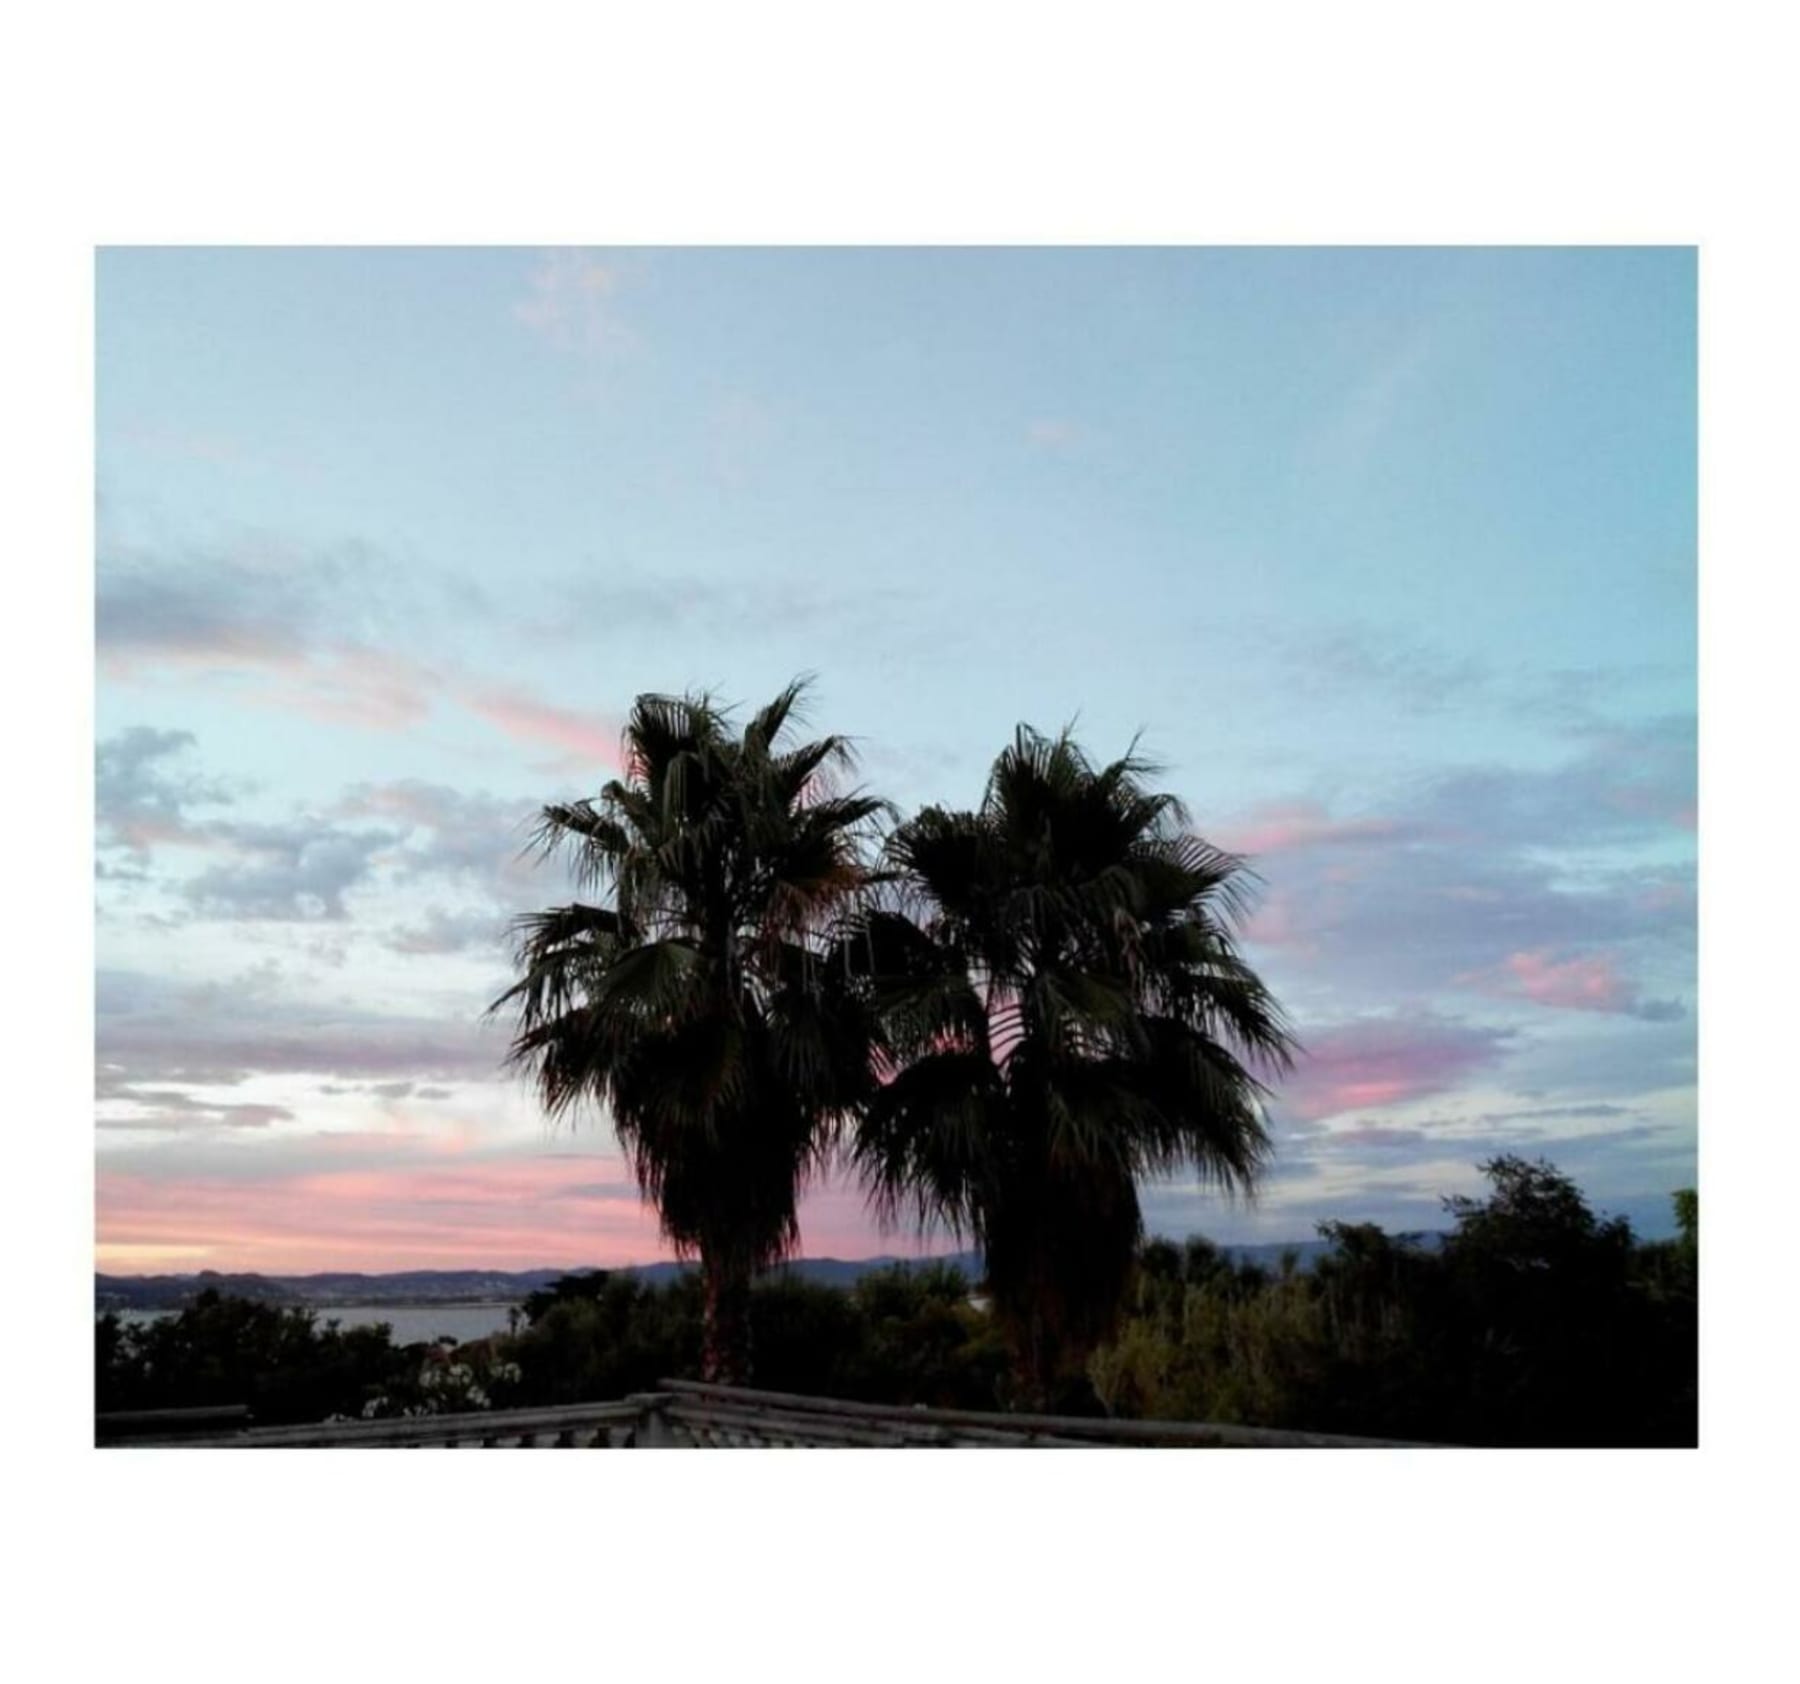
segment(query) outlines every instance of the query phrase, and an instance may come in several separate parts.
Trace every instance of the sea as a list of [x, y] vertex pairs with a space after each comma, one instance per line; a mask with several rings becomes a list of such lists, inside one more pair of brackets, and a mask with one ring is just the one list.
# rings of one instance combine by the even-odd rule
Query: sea
[[[344, 1328], [385, 1322], [391, 1327], [393, 1341], [400, 1345], [448, 1338], [460, 1343], [508, 1330], [508, 1312], [518, 1307], [510, 1302], [483, 1303], [356, 1305], [335, 1305], [313, 1308], [319, 1326], [334, 1319]], [[119, 1320], [126, 1325], [147, 1324], [178, 1312], [171, 1310], [122, 1310]]]

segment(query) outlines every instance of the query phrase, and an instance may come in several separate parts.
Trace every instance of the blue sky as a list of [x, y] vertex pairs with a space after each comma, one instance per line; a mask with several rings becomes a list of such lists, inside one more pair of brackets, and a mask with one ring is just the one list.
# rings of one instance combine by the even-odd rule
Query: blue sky
[[[98, 264], [98, 1136], [101, 1267], [380, 1267], [607, 1262], [659, 1253], [603, 1126], [552, 1133], [496, 1063], [479, 1011], [506, 980], [505, 919], [558, 887], [513, 857], [535, 803], [596, 785], [633, 694], [701, 686], [750, 704], [812, 671], [812, 723], [862, 740], [866, 781], [901, 803], [970, 802], [1015, 723], [1064, 724], [1108, 757], [1138, 734], [1210, 838], [1250, 851], [1267, 885], [1249, 943], [1311, 1051], [1274, 1106], [1277, 1164], [1258, 1206], [1233, 1209], [1180, 1184], [1145, 1191], [1151, 1226], [1224, 1238], [1301, 1238], [1324, 1215], [1425, 1227], [1495, 1150], [1547, 1155], [1648, 1230], [1694, 1173], [1695, 262], [1688, 250], [1093, 250], [108, 250]], [[806, 1249], [841, 1254], [905, 1248], [868, 1226], [852, 1188], [823, 1188], [807, 1205]]]

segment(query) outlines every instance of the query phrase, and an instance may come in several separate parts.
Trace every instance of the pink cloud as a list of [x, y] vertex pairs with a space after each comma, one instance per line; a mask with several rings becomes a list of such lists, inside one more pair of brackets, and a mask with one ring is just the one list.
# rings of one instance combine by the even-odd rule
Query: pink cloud
[[1494, 991], [1516, 995], [1540, 1005], [1557, 1009], [1602, 1012], [1628, 1012], [1636, 1004], [1637, 990], [1618, 973], [1611, 958], [1599, 954], [1558, 959], [1550, 948], [1511, 953], [1487, 981]]
[[248, 681], [243, 696], [253, 703], [307, 715], [327, 723], [347, 723], [370, 729], [393, 731], [411, 728], [427, 716], [444, 680], [431, 669], [406, 658], [350, 643], [311, 652], [301, 650], [283, 639], [255, 628], [207, 629], [187, 643], [164, 642], [148, 650], [129, 646], [101, 650], [99, 660], [105, 676], [127, 682], [170, 672]]
[[1371, 1019], [1302, 1035], [1303, 1051], [1293, 1074], [1278, 1086], [1278, 1102], [1302, 1120], [1315, 1121], [1352, 1111], [1364, 1111], [1402, 1104], [1450, 1089], [1500, 1056], [1505, 1033], [1429, 1016], [1404, 1019]]
[[428, 716], [444, 680], [434, 670], [405, 658], [354, 645], [344, 645], [311, 657], [268, 664], [278, 681], [253, 698], [259, 702], [304, 715], [328, 724], [347, 724], [378, 731], [400, 731], [414, 728]]
[[128, 646], [101, 650], [100, 665], [107, 677], [130, 683], [169, 673], [208, 675], [243, 682], [245, 699], [324, 722], [380, 731], [409, 731], [428, 717], [440, 695], [460, 703], [517, 742], [560, 750], [557, 770], [573, 771], [598, 765], [619, 767], [618, 724], [594, 715], [555, 706], [518, 687], [482, 686], [479, 680], [449, 674], [403, 656], [351, 643], [308, 652], [255, 629], [227, 628], [183, 644], [162, 643], [148, 650]]
[[517, 689], [490, 688], [463, 698], [465, 705], [516, 741], [559, 749], [577, 765], [599, 764], [615, 770], [620, 766], [619, 725], [594, 715], [556, 707]]
[[1288, 948], [1299, 954], [1316, 956], [1319, 950], [1314, 932], [1307, 927], [1303, 909], [1295, 896], [1277, 888], [1259, 903], [1243, 927], [1244, 940], [1263, 946]]
[[1407, 839], [1414, 829], [1397, 821], [1377, 819], [1334, 820], [1320, 803], [1305, 800], [1263, 804], [1235, 822], [1229, 822], [1210, 831], [1208, 839], [1233, 852], [1251, 855], [1265, 855], [1307, 848], [1338, 847], [1369, 842], [1389, 842]]

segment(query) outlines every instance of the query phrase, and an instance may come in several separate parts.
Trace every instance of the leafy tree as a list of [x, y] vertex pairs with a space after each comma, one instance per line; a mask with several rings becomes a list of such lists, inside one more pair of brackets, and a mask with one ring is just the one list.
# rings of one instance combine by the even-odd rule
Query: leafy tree
[[334, 1322], [318, 1323], [312, 1311], [263, 1303], [206, 1289], [178, 1314], [135, 1326], [121, 1326], [115, 1316], [98, 1320], [97, 1408], [107, 1411], [246, 1404], [258, 1425], [316, 1421], [337, 1414], [357, 1416], [372, 1398], [411, 1381], [425, 1347], [395, 1347], [387, 1324], [341, 1328]]
[[887, 903], [865, 916], [855, 957], [884, 1030], [885, 1082], [869, 1103], [853, 1149], [879, 1211], [890, 1220], [907, 1211], [974, 1239], [984, 1253], [995, 1312], [1013, 1347], [1025, 1404], [1045, 1408], [1082, 1380], [1088, 1352], [1113, 1329], [1128, 1288], [1141, 1227], [1136, 1181], [1186, 1165], [1229, 1190], [1250, 1188], [1268, 1150], [1257, 1074], [1285, 1068], [1292, 1044], [1279, 1009], [1233, 943], [1245, 878], [1243, 863], [1194, 836], [1176, 798], [1145, 787], [1149, 765], [1132, 755], [1096, 768], [1066, 732], [1051, 739], [1024, 727], [994, 765], [978, 811], [924, 810], [889, 837]]
[[611, 1278], [608, 1271], [597, 1269], [581, 1271], [560, 1277], [543, 1287], [527, 1294], [519, 1308], [525, 1322], [535, 1326], [550, 1308], [561, 1303], [598, 1301], [606, 1293]]
[[1681, 1189], [1672, 1194], [1676, 1220], [1682, 1243], [1690, 1252], [1697, 1251], [1698, 1243], [1698, 1195], [1695, 1189]]
[[839, 793], [832, 780], [852, 763], [848, 742], [835, 735], [791, 747], [784, 739], [803, 690], [796, 682], [755, 715], [740, 734], [709, 697], [639, 696], [624, 731], [625, 776], [606, 785], [597, 799], [545, 807], [539, 837], [542, 850], [571, 857], [581, 888], [601, 898], [552, 908], [521, 921], [518, 981], [494, 1005], [517, 1013], [511, 1060], [533, 1078], [545, 1110], [558, 1117], [586, 1103], [606, 1108], [639, 1184], [681, 1256], [699, 1256], [704, 1288], [704, 1372], [709, 1379], [739, 1383], [749, 1376], [748, 1290], [754, 1274], [790, 1253], [796, 1240], [799, 1190], [830, 1152], [836, 1127], [863, 1099], [872, 1081], [869, 1029], [826, 958], [831, 926], [864, 887], [863, 838], [884, 804], [862, 793]]
[[[867, 1274], [848, 1290], [777, 1270], [755, 1283], [748, 1299], [760, 1386], [775, 1390], [891, 1403], [994, 1408], [1007, 1358], [988, 1317], [969, 1307], [967, 1282], [953, 1268], [900, 1266]], [[615, 1398], [654, 1387], [662, 1378], [698, 1375], [701, 1349], [701, 1285], [693, 1274], [656, 1288], [620, 1272], [596, 1285], [594, 1275], [558, 1281], [540, 1301], [526, 1331], [513, 1340], [496, 1340], [497, 1352], [519, 1365], [523, 1402], [562, 1403]]]
[[565, 1279], [527, 1301], [530, 1325], [514, 1339], [501, 1342], [502, 1351], [520, 1368], [522, 1400], [532, 1404], [559, 1404], [614, 1399], [652, 1388], [664, 1377], [694, 1377], [701, 1369], [703, 1290], [699, 1276], [687, 1271], [659, 1289], [628, 1273], [597, 1273]]
[[1618, 1388], [1633, 1332], [1629, 1276], [1633, 1239], [1628, 1222], [1598, 1218], [1574, 1183], [1546, 1161], [1530, 1162], [1508, 1154], [1481, 1165], [1493, 1188], [1487, 1199], [1451, 1198], [1444, 1202], [1456, 1225], [1442, 1247], [1450, 1301], [1440, 1319], [1446, 1364], [1459, 1370], [1461, 1402], [1456, 1437], [1488, 1443], [1604, 1443], [1615, 1440]]

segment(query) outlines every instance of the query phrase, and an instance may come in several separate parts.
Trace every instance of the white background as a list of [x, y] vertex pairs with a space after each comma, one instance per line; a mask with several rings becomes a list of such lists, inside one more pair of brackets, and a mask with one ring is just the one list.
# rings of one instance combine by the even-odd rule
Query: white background
[[[6, 185], [3, 350], [7, 935], [0, 1018], [7, 1031], [5, 1446], [14, 1676], [51, 1679], [786, 1678], [1685, 1679], [1768, 1676], [1783, 1648], [1795, 1254], [1792, 807], [1795, 311], [1792, 64], [1767, 6], [1554, 5], [900, 5], [160, 4], [17, 8], [0, 43], [0, 158]], [[91, 1449], [92, 247], [110, 243], [1682, 243], [1702, 248], [1702, 1186], [1706, 1201], [1703, 1447], [1698, 1453], [1532, 1453], [607, 1457], [98, 1454]]]

